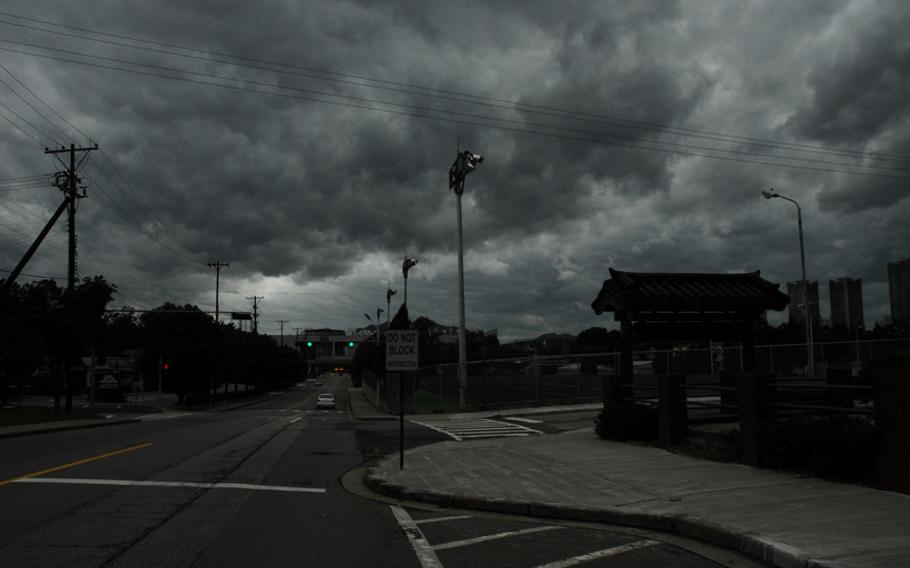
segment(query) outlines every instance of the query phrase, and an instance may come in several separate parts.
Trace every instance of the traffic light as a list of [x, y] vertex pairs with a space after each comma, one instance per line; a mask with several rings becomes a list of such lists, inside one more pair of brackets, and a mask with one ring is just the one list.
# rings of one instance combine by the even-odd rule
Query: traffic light
[[307, 341], [306, 344], [307, 347], [313, 347], [313, 342], [311, 341]]
[[353, 348], [355, 346], [355, 342], [353, 341], [349, 341], [348, 343], [348, 347]]

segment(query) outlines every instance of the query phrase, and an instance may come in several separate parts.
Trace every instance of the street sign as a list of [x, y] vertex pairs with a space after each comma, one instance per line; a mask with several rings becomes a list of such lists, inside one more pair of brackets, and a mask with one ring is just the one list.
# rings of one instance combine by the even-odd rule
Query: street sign
[[418, 339], [416, 330], [388, 330], [386, 334], [386, 371], [415, 371], [418, 366]]
[[231, 320], [238, 320], [245, 321], [252, 320], [252, 315], [248, 312], [231, 312]]

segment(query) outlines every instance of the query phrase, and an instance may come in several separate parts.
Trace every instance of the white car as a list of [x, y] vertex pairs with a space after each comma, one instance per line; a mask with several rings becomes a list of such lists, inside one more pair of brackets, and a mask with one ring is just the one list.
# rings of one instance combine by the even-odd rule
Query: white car
[[330, 393], [323, 393], [318, 395], [316, 402], [316, 409], [336, 409], [335, 395]]

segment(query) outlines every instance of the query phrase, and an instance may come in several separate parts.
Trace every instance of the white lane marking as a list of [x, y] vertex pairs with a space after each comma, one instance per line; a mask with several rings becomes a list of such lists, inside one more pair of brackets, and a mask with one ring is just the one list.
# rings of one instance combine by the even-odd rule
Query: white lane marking
[[148, 480], [87, 479], [83, 478], [69, 478], [36, 477], [18, 479], [13, 482], [18, 483], [68, 484], [79, 485], [135, 486], [144, 487], [202, 488], [207, 489], [237, 489], [265, 491], [312, 493], [325, 493], [327, 489], [302, 487], [221, 482], [217, 483], [160, 481]]
[[303, 419], [303, 417], [298, 417], [291, 420], [290, 420], [289, 424], [293, 424]]
[[454, 541], [432, 546], [433, 550], [445, 550], [453, 548], [471, 545], [482, 542], [526, 534], [562, 529], [562, 526], [549, 526], [537, 527], [525, 529], [510, 531], [477, 537], [469, 539]]
[[430, 429], [451, 437], [457, 441], [461, 441], [461, 438], [457, 435], [451, 432], [441, 428], [433, 425], [427, 422], [411, 421], [413, 423]]
[[586, 562], [619, 554], [660, 544], [659, 542], [648, 540], [643, 540], [598, 551], [538, 566], [535, 568], [568, 568]]
[[473, 518], [469, 515], [461, 515], [457, 516], [439, 517], [414, 520], [414, 524], [423, 524], [441, 522], [466, 519]]
[[422, 532], [404, 508], [392, 504], [390, 508], [393, 514], [409, 541], [415, 551], [418, 560], [423, 568], [443, 568], [442, 564]]
[[513, 421], [516, 421], [525, 423], [534, 424], [540, 424], [544, 421], [532, 419], [514, 416], [507, 416], [502, 419]]

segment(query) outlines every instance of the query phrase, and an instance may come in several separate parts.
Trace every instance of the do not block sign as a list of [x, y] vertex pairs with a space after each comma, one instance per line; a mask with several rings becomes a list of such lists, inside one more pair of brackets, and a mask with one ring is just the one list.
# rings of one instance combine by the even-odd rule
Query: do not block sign
[[386, 370], [391, 371], [413, 371], [417, 369], [418, 365], [418, 339], [416, 330], [388, 330], [386, 337]]

